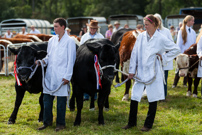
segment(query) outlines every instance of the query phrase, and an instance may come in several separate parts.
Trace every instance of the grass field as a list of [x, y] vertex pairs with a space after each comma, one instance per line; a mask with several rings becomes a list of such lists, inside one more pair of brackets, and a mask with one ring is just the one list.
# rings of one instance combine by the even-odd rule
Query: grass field
[[37, 121], [40, 108], [38, 102], [39, 94], [30, 94], [26, 92], [24, 99], [18, 113], [16, 123], [13, 125], [8, 125], [7, 122], [12, 112], [14, 106], [15, 98], [15, 91], [14, 87], [15, 79], [11, 76], [8, 77], [0, 76], [0, 96], [1, 94], [0, 103], [0, 135], [4, 134], [15, 135], [53, 135], [57, 134], [64, 135], [62, 134], [75, 135], [130, 135], [134, 134], [161, 135], [202, 135], [202, 102], [200, 89], [202, 84], [199, 85], [198, 90], [198, 98], [186, 97], [187, 88], [182, 87], [182, 77], [177, 87], [173, 89], [171, 88], [174, 76], [174, 70], [169, 72], [168, 83], [168, 93], [167, 102], [158, 102], [157, 112], [153, 127], [153, 129], [149, 132], [141, 132], [140, 130], [142, 127], [147, 114], [148, 108], [148, 103], [147, 99], [143, 99], [139, 104], [138, 110], [138, 114], [137, 127], [127, 130], [120, 129], [121, 127], [126, 125], [128, 121], [129, 109], [130, 102], [121, 101], [124, 91], [124, 85], [118, 88], [112, 87], [110, 96], [109, 100], [110, 104], [110, 109], [108, 112], [104, 112], [105, 124], [104, 126], [99, 126], [97, 121], [98, 113], [98, 108], [96, 102], [96, 108], [94, 112], [89, 111], [89, 101], [84, 102], [84, 106], [82, 110], [82, 116], [81, 114], [82, 121], [80, 126], [76, 127], [72, 126], [76, 116], [76, 112], [71, 112], [67, 108], [66, 117], [66, 129], [62, 131], [56, 133], [54, 130], [56, 126], [55, 124], [56, 114], [56, 105], [54, 100], [54, 110], [53, 108], [54, 117], [53, 126], [49, 127], [41, 132], [36, 129], [43, 124], [38, 122]]

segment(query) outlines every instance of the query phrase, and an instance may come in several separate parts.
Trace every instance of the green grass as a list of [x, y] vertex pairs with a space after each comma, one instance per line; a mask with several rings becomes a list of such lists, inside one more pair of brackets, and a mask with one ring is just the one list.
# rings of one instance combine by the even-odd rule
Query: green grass
[[21, 105], [18, 113], [16, 123], [13, 125], [8, 125], [7, 122], [13, 110], [15, 99], [15, 89], [14, 87], [15, 79], [11, 76], [8, 77], [0, 76], [0, 96], [1, 94], [0, 103], [0, 134], [19, 135], [52, 135], [57, 134], [80, 135], [128, 135], [132, 134], [163, 135], [202, 135], [202, 102], [200, 89], [202, 84], [199, 85], [198, 90], [198, 98], [186, 97], [187, 88], [182, 87], [182, 77], [180, 80], [177, 87], [173, 89], [171, 87], [173, 82], [174, 76], [174, 71], [169, 71], [168, 84], [168, 93], [167, 102], [158, 102], [157, 112], [152, 131], [145, 133], [140, 131], [144, 123], [148, 109], [148, 103], [147, 99], [142, 99], [139, 105], [138, 110], [138, 114], [137, 127], [127, 130], [120, 129], [121, 127], [126, 125], [128, 121], [129, 109], [130, 102], [121, 101], [124, 91], [125, 86], [124, 85], [118, 88], [112, 87], [110, 96], [109, 100], [110, 104], [110, 109], [108, 112], [104, 112], [105, 125], [103, 126], [98, 125], [97, 116], [98, 118], [98, 108], [96, 103], [96, 107], [94, 112], [89, 111], [89, 101], [84, 102], [84, 106], [82, 110], [82, 118], [81, 125], [76, 127], [72, 126], [76, 116], [76, 112], [71, 112], [67, 108], [66, 117], [66, 129], [57, 133], [54, 130], [56, 126], [55, 124], [56, 114], [56, 101], [54, 101], [54, 106], [53, 110], [54, 116], [53, 126], [49, 127], [42, 131], [37, 131], [38, 127], [42, 126], [42, 123], [37, 122], [40, 107], [38, 103], [39, 94], [29, 94], [27, 91]]

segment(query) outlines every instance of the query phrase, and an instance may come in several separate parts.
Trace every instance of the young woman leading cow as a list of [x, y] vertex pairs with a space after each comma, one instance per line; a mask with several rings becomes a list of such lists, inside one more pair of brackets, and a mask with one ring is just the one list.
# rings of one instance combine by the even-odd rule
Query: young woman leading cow
[[[172, 61], [176, 56], [180, 54], [180, 50], [178, 46], [173, 42], [172, 42], [167, 38], [159, 32], [157, 30], [159, 23], [158, 19], [152, 15], [147, 15], [144, 19], [144, 23], [146, 31], [142, 33], [138, 36], [131, 55], [130, 62], [129, 74], [128, 78], [130, 79], [134, 78], [136, 80], [133, 86], [132, 91], [130, 107], [129, 120], [127, 125], [121, 128], [126, 129], [131, 128], [137, 124], [137, 117], [138, 103], [141, 99], [143, 91], [146, 90], [149, 103], [149, 108], [148, 112], [142, 131], [148, 131], [152, 128], [156, 112], [157, 106], [157, 101], [166, 99], [165, 98], [163, 82], [164, 78], [163, 73], [161, 62], [165, 65], [170, 61]], [[163, 53], [167, 51], [169, 53]]]

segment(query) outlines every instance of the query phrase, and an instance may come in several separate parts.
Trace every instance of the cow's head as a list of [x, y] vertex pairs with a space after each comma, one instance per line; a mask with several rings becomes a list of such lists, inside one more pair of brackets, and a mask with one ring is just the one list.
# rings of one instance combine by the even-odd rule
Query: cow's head
[[[117, 58], [118, 49], [120, 45], [120, 43], [114, 46], [112, 42], [107, 39], [101, 39], [97, 40], [88, 40], [90, 41], [86, 44], [89, 49], [94, 55], [97, 54], [99, 63], [100, 63], [101, 68], [103, 68], [101, 72], [103, 72], [103, 73], [102, 77], [111, 81], [112, 82], [114, 78], [115, 72], [114, 72], [115, 65]], [[108, 66], [111, 65], [111, 67], [106, 68], [104, 67]], [[112, 67], [113, 65], [114, 67]]]
[[41, 59], [45, 57], [47, 53], [44, 51], [38, 51], [33, 48], [29, 46], [23, 46], [17, 49], [10, 47], [9, 46], [9, 50], [14, 54], [17, 55], [16, 64], [16, 68], [18, 76], [21, 81], [25, 81], [28, 80], [29, 77], [31, 73], [35, 67], [36, 66], [35, 64], [35, 60]]
[[190, 64], [189, 61], [189, 56], [185, 54], [181, 54], [177, 56], [176, 61], [177, 68], [179, 69], [179, 75], [180, 77], [184, 77], [187, 76]]

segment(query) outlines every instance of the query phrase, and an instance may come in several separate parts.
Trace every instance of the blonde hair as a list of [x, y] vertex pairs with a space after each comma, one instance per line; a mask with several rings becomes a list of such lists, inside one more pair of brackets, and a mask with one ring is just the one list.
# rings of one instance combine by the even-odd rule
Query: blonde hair
[[157, 18], [153, 15], [152, 14], [148, 14], [146, 17], [145, 16], [143, 20], [148, 21], [152, 24], [153, 23], [154, 23], [156, 28], [160, 27], [159, 26], [159, 22]]
[[184, 45], [187, 41], [187, 34], [186, 27], [187, 23], [193, 19], [194, 17], [192, 15], [188, 15], [184, 18], [183, 23], [181, 28], [182, 34], [183, 43]]

